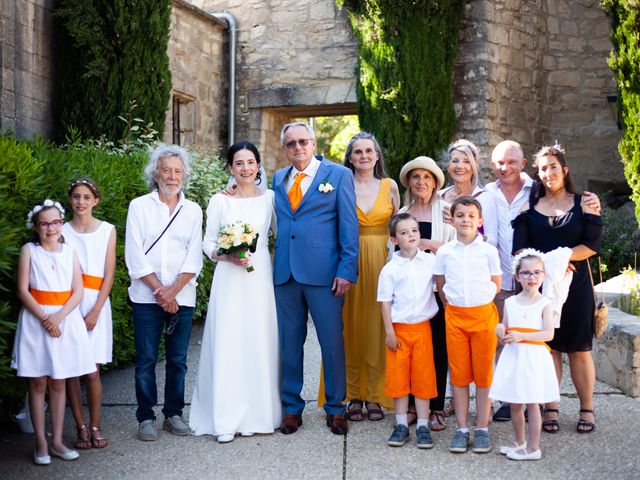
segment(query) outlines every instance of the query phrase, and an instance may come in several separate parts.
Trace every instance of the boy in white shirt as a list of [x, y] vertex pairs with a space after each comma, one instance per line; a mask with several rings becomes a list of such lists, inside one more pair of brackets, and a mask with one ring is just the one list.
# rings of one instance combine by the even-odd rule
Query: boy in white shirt
[[488, 395], [491, 384], [496, 346], [496, 336], [492, 335], [498, 322], [498, 312], [493, 300], [501, 285], [501, 273], [499, 255], [495, 247], [483, 241], [477, 230], [482, 223], [482, 208], [478, 201], [471, 197], [459, 197], [451, 206], [452, 221], [456, 232], [456, 239], [442, 246], [437, 252], [434, 273], [438, 291], [445, 308], [445, 316], [447, 327], [446, 336], [449, 366], [458, 428], [448, 450], [455, 453], [466, 452], [469, 441], [468, 415], [469, 399], [469, 384], [473, 381], [476, 386], [477, 421], [473, 442], [473, 452], [486, 453], [492, 448], [488, 430], [491, 402]]
[[417, 415], [416, 443], [418, 448], [433, 448], [433, 442], [428, 425], [429, 413], [429, 399], [437, 396], [437, 391], [430, 324], [429, 320], [437, 313], [438, 308], [433, 291], [433, 277], [434, 257], [419, 250], [420, 233], [417, 220], [408, 213], [394, 215], [389, 224], [391, 242], [400, 248], [380, 272], [377, 299], [381, 304], [387, 346], [386, 361], [385, 395], [394, 399], [396, 426], [387, 443], [391, 446], [402, 446], [409, 437], [407, 415], [410, 392], [415, 396]]

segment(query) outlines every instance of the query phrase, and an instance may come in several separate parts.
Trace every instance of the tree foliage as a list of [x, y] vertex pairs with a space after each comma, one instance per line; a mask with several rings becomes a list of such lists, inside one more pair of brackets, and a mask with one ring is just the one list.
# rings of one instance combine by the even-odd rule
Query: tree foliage
[[453, 66], [457, 50], [459, 26], [463, 15], [464, 0], [338, 0], [337, 4], [346, 6], [358, 44], [359, 53], [357, 95], [360, 126], [375, 135], [385, 152], [387, 171], [395, 177], [404, 163], [419, 155], [433, 155], [448, 144], [455, 132], [456, 121], [453, 107], [452, 90]]
[[163, 132], [166, 112], [170, 96], [171, 80], [167, 50], [170, 24], [171, 0], [149, 0], [141, 1], [119, 0], [60, 0], [55, 12], [58, 23], [59, 66], [57, 95], [59, 103], [61, 133], [66, 133], [71, 126], [77, 128], [85, 138], [95, 138], [103, 136], [111, 141], [120, 139], [129, 132], [118, 117], [125, 114], [133, 101], [137, 106], [136, 114], [158, 131]]
[[632, 199], [635, 204], [636, 219], [640, 222], [640, 0], [601, 0], [601, 6], [611, 18], [612, 24], [611, 38], [614, 48], [609, 59], [609, 66], [616, 73], [618, 92], [618, 104], [624, 129], [624, 134], [618, 146], [625, 169], [625, 175], [632, 190]]

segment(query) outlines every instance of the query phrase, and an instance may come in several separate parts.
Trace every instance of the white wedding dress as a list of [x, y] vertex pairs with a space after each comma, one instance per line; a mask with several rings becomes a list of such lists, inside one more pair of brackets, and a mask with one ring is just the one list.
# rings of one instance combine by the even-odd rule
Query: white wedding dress
[[249, 272], [244, 268], [225, 261], [218, 262], [215, 270], [202, 342], [200, 361], [190, 412], [189, 426], [196, 435], [211, 434], [215, 436], [242, 432], [271, 433], [279, 426], [281, 419], [281, 407], [279, 391], [279, 346], [271, 260], [268, 248], [268, 232], [274, 216], [273, 206], [274, 194], [270, 189], [260, 196], [251, 198], [239, 198], [216, 194], [211, 198], [207, 211], [207, 225], [203, 248], [207, 256], [212, 255], [220, 228], [240, 220], [253, 226], [259, 233], [256, 252], [249, 259], [255, 271]]

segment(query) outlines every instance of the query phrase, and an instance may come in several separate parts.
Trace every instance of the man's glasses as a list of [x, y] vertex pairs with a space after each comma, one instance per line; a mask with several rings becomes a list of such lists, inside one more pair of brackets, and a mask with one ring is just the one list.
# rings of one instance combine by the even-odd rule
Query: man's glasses
[[310, 139], [303, 139], [288, 141], [290, 142], [285, 143], [285, 147], [290, 150], [294, 150], [298, 145], [301, 147], [305, 147], [307, 146], [309, 142], [313, 140], [313, 139], [308, 138]]
[[517, 274], [525, 279], [529, 279], [533, 277], [538, 278], [542, 277], [543, 276], [545, 272], [542, 270], [536, 270], [534, 271], [521, 271]]
[[59, 228], [63, 224], [63, 220], [54, 220], [51, 222], [39, 222], [38, 225], [39, 228], [44, 230], [50, 228], [48, 227], [52, 227], [55, 229]]

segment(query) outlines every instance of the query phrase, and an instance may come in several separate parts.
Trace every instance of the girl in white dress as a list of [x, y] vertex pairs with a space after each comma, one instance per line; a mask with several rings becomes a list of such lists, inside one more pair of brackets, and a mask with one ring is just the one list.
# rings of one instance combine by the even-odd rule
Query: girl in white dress
[[[61, 443], [65, 409], [65, 379], [91, 373], [96, 369], [83, 320], [77, 307], [83, 296], [82, 281], [78, 259], [72, 247], [63, 243], [61, 233], [64, 211], [59, 203], [46, 200], [42, 205], [37, 205], [28, 215], [27, 227], [34, 229], [33, 241], [22, 246], [17, 271], [17, 294], [23, 304], [19, 317], [12, 358], [12, 367], [17, 369], [17, 376], [29, 378], [29, 408], [35, 434], [34, 462], [39, 465], [51, 464], [50, 454], [65, 460], [75, 460], [80, 455]], [[49, 449], [45, 431], [45, 414], [44, 407], [47, 384], [49, 391], [52, 437]]]
[[[539, 404], [558, 401], [560, 397], [557, 379], [553, 362], [549, 349], [545, 342], [550, 341], [554, 334], [553, 310], [550, 299], [542, 295], [539, 290], [544, 278], [544, 257], [542, 253], [533, 249], [525, 249], [514, 258], [513, 265], [514, 278], [522, 285], [522, 292], [505, 300], [503, 322], [496, 327], [496, 333], [504, 346], [496, 367], [489, 395], [492, 399], [510, 403], [512, 424], [514, 429], [516, 440], [515, 446], [502, 446], [499, 452], [514, 460], [537, 460], [541, 458], [540, 442], [541, 424], [541, 416]], [[526, 404], [528, 412], [529, 431], [525, 442], [525, 428], [524, 409]]]
[[[205, 253], [216, 263], [202, 343], [200, 360], [190, 412], [190, 427], [196, 435], [208, 434], [217, 436], [218, 443], [232, 442], [237, 432], [246, 437], [258, 433], [272, 433], [281, 422], [281, 408], [278, 384], [279, 366], [279, 347], [271, 259], [268, 249], [268, 233], [274, 219], [273, 206], [274, 192], [256, 187], [256, 178], [260, 164], [260, 156], [255, 146], [248, 142], [239, 141], [228, 150], [227, 162], [237, 184], [234, 195], [215, 194], [211, 199], [207, 211], [207, 224], [203, 247]], [[237, 221], [241, 221], [254, 227], [259, 234], [255, 253], [245, 258], [236, 253], [227, 255], [219, 253], [217, 242], [220, 229]], [[247, 272], [248, 265], [253, 266], [253, 271]]]
[[100, 376], [100, 365], [110, 363], [112, 359], [112, 317], [109, 296], [114, 281], [116, 253], [116, 234], [114, 226], [107, 222], [96, 219], [92, 214], [93, 208], [97, 206], [101, 197], [97, 184], [91, 178], [83, 177], [72, 182], [68, 191], [68, 200], [73, 212], [72, 221], [63, 225], [62, 232], [66, 242], [75, 249], [79, 259], [82, 275], [84, 294], [79, 308], [87, 330], [96, 368], [94, 373], [88, 374], [85, 378], [90, 419], [88, 429], [84, 420], [79, 377], [74, 377], [67, 380], [67, 390], [77, 430], [76, 449], [105, 448], [109, 442], [102, 434], [100, 428], [102, 393], [102, 386]]

